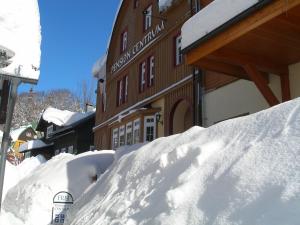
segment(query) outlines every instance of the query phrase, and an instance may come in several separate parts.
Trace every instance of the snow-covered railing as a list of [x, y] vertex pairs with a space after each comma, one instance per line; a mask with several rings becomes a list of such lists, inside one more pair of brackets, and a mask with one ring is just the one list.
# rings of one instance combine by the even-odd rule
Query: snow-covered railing
[[260, 2], [262, 0], [215, 0], [207, 6], [192, 17], [184, 24], [181, 30], [182, 32], [182, 49], [184, 49], [191, 45], [213, 31], [227, 22], [245, 11]]

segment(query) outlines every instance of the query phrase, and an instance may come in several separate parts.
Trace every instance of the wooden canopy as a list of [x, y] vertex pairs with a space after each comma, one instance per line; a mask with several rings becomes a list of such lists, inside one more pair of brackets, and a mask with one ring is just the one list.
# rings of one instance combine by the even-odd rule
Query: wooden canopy
[[300, 61], [300, 0], [275, 0], [238, 22], [233, 24], [228, 28], [196, 46], [187, 52], [186, 56], [188, 64], [192, 64], [201, 68], [227, 74], [244, 79], [252, 80], [271, 106], [280, 103], [268, 85], [268, 81], [265, 75], [269, 73], [275, 74], [279, 76], [281, 81], [282, 97], [282, 102], [290, 99], [289, 75], [288, 66]]

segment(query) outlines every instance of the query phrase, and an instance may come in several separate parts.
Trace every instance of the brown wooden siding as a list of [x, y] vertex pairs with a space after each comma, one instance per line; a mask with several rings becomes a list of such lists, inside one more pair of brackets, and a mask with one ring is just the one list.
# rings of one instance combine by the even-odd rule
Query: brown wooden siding
[[223, 86], [232, 82], [238, 80], [238, 78], [231, 76], [211, 71], [207, 71], [205, 72], [204, 81], [204, 85], [205, 91], [211, 91]]
[[165, 129], [165, 133], [166, 135], [170, 135], [170, 123], [171, 113], [174, 107], [178, 102], [182, 100], [186, 100], [188, 102], [192, 105], [193, 105], [193, 85], [191, 79], [189, 82], [182, 86], [176, 89], [169, 93], [165, 96], [165, 112], [164, 119]]

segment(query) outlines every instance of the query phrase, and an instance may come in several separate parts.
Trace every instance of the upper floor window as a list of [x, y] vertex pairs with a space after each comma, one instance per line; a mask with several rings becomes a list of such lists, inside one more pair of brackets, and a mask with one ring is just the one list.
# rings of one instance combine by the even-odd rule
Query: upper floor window
[[49, 138], [53, 132], [54, 128], [53, 130], [53, 125], [51, 125], [47, 127], [47, 131], [46, 138]]
[[134, 0], [134, 9], [138, 7], [139, 3], [139, 0]]
[[174, 45], [175, 49], [174, 54], [175, 52], [174, 59], [174, 64], [177, 65], [181, 64], [183, 60], [183, 55], [182, 57], [181, 49], [182, 45], [181, 40], [182, 38], [180, 33], [179, 35], [177, 35], [174, 39]]
[[154, 56], [150, 56], [148, 59], [148, 69], [149, 67], [148, 75], [149, 73], [148, 77], [149, 77], [148, 81], [148, 85], [149, 87], [153, 85], [154, 84], [155, 68], [155, 60]]
[[152, 23], [152, 5], [149, 6], [145, 9], [143, 13], [144, 15], [144, 31], [145, 31], [151, 27]]
[[145, 87], [146, 83], [146, 61], [144, 61], [140, 64], [139, 68], [140, 66], [139, 71], [139, 92], [143, 92], [145, 90], [146, 86]]
[[128, 101], [128, 75], [127, 75], [122, 78], [122, 79], [117, 82], [117, 106], [119, 106], [124, 103]]
[[127, 49], [128, 39], [128, 32], [126, 29], [121, 35], [121, 39], [120, 52], [122, 53]]

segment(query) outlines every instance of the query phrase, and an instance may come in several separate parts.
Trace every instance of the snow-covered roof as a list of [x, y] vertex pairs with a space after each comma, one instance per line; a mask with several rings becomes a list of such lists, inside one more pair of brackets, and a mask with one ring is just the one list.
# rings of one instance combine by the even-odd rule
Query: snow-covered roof
[[20, 76], [32, 79], [37, 80], [39, 76], [39, 69], [35, 69], [40, 67], [40, 58], [41, 52], [40, 48], [41, 40], [40, 15], [39, 16], [38, 0], [0, 0], [0, 45], [12, 50], [16, 55], [11, 59], [12, 63], [8, 66], [6, 68], [0, 69], [1, 73], [10, 73], [15, 74], [15, 70], [20, 66], [21, 66]]
[[20, 153], [26, 151], [26, 150], [30, 150], [32, 149], [45, 147], [50, 146], [46, 144], [42, 141], [38, 139], [36, 140], [31, 140], [27, 142], [22, 144], [19, 149], [19, 151]]
[[42, 118], [49, 123], [52, 123], [58, 126], [67, 126], [80, 120], [94, 113], [94, 112], [83, 113], [77, 112], [73, 112], [66, 110], [60, 110], [52, 107], [48, 107], [43, 113]]
[[105, 80], [106, 78], [106, 68], [107, 54], [105, 54], [105, 55], [98, 59], [94, 65], [92, 69], [92, 72], [93, 76], [99, 79], [101, 79]]
[[227, 22], [240, 14], [246, 10], [260, 2], [260, 0], [215, 0], [207, 6], [192, 17], [186, 22], [184, 24], [181, 30], [182, 32], [182, 50], [191, 45], [211, 32], [221, 26]]

